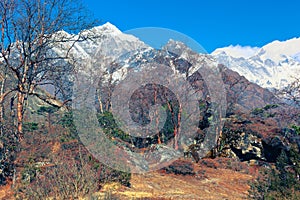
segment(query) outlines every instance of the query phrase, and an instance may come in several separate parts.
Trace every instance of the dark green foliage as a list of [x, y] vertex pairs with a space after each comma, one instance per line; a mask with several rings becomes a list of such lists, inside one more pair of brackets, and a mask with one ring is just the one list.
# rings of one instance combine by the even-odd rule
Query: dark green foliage
[[130, 142], [130, 136], [119, 128], [114, 118], [112, 113], [108, 112], [103, 112], [105, 113], [100, 113], [97, 115], [100, 126], [103, 128], [105, 134], [110, 137], [115, 137], [120, 139], [126, 142]]
[[164, 108], [165, 109], [167, 116], [166, 121], [162, 130], [161, 129], [161, 133], [164, 137], [164, 141], [162, 142], [166, 142], [172, 138], [173, 138], [174, 134], [174, 130], [176, 126], [178, 129], [178, 122], [179, 106], [177, 102], [169, 101], [170, 109], [165, 103]]
[[38, 123], [34, 122], [24, 122], [23, 125], [23, 130], [26, 132], [31, 132], [37, 130], [38, 130]]
[[60, 119], [59, 124], [63, 126], [64, 128], [68, 128], [75, 131], [76, 130], [73, 120], [73, 116], [72, 112], [65, 112], [61, 118]]
[[262, 108], [256, 108], [252, 110], [251, 114], [256, 115], [267, 118], [270, 118], [275, 117], [276, 113], [272, 113], [271, 110], [276, 108], [280, 106], [276, 104], [268, 104]]
[[268, 104], [262, 109], [266, 110], [273, 109], [279, 107], [279, 105], [275, 104]]
[[38, 109], [37, 113], [41, 115], [42, 114], [46, 113], [50, 114], [54, 113], [59, 109], [51, 106], [42, 106]]
[[70, 112], [65, 112], [58, 122], [58, 124], [62, 125], [65, 128], [69, 130], [69, 135], [67, 135], [61, 136], [61, 142], [65, 142], [71, 139], [73, 139], [77, 137], [77, 132], [76, 127], [73, 120], [73, 114], [70, 110]]
[[270, 118], [272, 118], [276, 116], [276, 113], [268, 113], [268, 115], [267, 113], [265, 117]]
[[264, 109], [260, 108], [255, 108], [252, 112], [252, 114], [257, 115], [264, 113]]
[[295, 133], [298, 135], [300, 135], [300, 126], [292, 125], [291, 128], [294, 129]]
[[300, 156], [298, 146], [292, 143], [290, 151], [282, 151], [278, 158], [276, 162], [276, 169], [263, 170], [262, 173], [257, 180], [256, 180], [251, 184], [251, 188], [249, 192], [250, 197], [253, 199], [300, 199], [300, 182], [299, 178], [300, 168]]

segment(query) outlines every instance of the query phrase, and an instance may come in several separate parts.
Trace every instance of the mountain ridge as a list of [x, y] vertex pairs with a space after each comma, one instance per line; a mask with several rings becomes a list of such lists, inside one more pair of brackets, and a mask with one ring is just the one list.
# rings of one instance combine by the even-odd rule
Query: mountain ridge
[[[280, 41], [276, 40], [272, 42], [267, 44], [260, 48], [247, 46], [246, 47], [238, 46], [230, 46], [216, 49], [215, 51], [211, 53], [217, 60], [220, 63], [225, 65], [229, 68], [237, 72], [241, 75], [245, 76], [249, 81], [256, 83], [265, 88], [274, 89], [281, 89], [287, 86], [294, 81], [294, 75], [300, 74], [300, 38], [294, 38], [284, 41]], [[244, 56], [247, 54], [249, 56]]]

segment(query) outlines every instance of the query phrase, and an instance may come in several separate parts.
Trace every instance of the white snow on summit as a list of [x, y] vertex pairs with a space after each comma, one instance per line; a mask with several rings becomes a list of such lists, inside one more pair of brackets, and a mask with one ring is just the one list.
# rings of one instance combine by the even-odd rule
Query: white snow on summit
[[[249, 80], [265, 88], [274, 88], [279, 89], [286, 86], [293, 81], [295, 76], [299, 76], [300, 72], [300, 38], [295, 38], [285, 41], [274, 41], [260, 48], [258, 47], [242, 46], [238, 45], [225, 47], [216, 49], [211, 55], [217, 62], [222, 64], [244, 76]], [[152, 47], [150, 47], [133, 35], [123, 33], [115, 26], [108, 22], [101, 26], [95, 27], [89, 30], [82, 31], [82, 34], [95, 34], [96, 38], [92, 40], [88, 40], [76, 43], [71, 53], [75, 56], [84, 60], [98, 60], [102, 62], [105, 60], [110, 60], [112, 61], [121, 57], [125, 54], [130, 52], [141, 51]], [[179, 51], [182, 49], [178, 42], [173, 42], [172, 49], [175, 51]], [[190, 52], [184, 52], [180, 54], [182, 58], [187, 58], [190, 56]], [[63, 52], [61, 46], [54, 47], [54, 49], [58, 54]], [[57, 33], [63, 37], [69, 36], [67, 32], [61, 31]], [[69, 45], [71, 44], [63, 43], [61, 45]], [[98, 66], [98, 69], [104, 67]]]
[[279, 41], [277, 40], [270, 43], [262, 47], [262, 49], [260, 50], [262, 54], [261, 58], [264, 60], [269, 59], [273, 60], [276, 63], [278, 63], [286, 58], [286, 56], [292, 56], [298, 53], [300, 53], [300, 38], [295, 38], [285, 41]]
[[91, 31], [94, 31], [104, 33], [116, 34], [120, 34], [122, 33], [117, 27], [112, 24], [108, 22], [104, 24], [103, 25], [92, 28]]
[[215, 51], [210, 54], [215, 55], [222, 53], [224, 53], [231, 56], [235, 58], [239, 58], [241, 57], [248, 58], [256, 54], [259, 49], [258, 47], [253, 47], [247, 46], [235, 45], [237, 46], [229, 45], [231, 46], [216, 49]]
[[279, 89], [286, 86], [293, 81], [295, 76], [299, 76], [300, 72], [300, 38], [295, 38], [285, 41], [280, 41], [276, 40], [262, 47], [262, 48], [253, 47], [232, 46], [216, 49], [212, 54], [217, 60], [220, 63], [237, 72], [241, 75], [246, 77], [249, 80], [260, 85], [261, 86], [267, 88], [274, 88]]

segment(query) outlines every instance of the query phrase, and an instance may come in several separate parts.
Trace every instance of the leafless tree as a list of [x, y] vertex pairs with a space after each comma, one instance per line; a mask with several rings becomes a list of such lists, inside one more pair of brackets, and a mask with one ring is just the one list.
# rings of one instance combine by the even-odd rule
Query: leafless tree
[[[18, 138], [22, 140], [23, 134], [22, 124], [26, 107], [26, 99], [31, 95], [35, 96], [56, 107], [60, 107], [64, 104], [56, 100], [51, 95], [39, 92], [39, 86], [46, 85], [50, 85], [54, 86], [58, 83], [57, 79], [62, 74], [73, 69], [74, 58], [72, 55], [72, 49], [76, 43], [85, 40], [90, 39], [92, 34], [82, 30], [90, 28], [95, 25], [96, 21], [91, 20], [84, 8], [78, 1], [74, 0], [0, 0], [0, 25], [1, 33], [0, 48], [1, 82], [0, 89], [1, 121], [3, 118], [3, 104], [8, 94], [16, 91], [17, 108], [17, 128]], [[16, 79], [15, 83], [9, 87], [6, 85], [9, 78]]]
[[293, 104], [297, 106], [300, 106], [300, 78], [298, 77], [294, 77], [294, 81], [286, 87], [278, 91], [277, 94], [281, 97], [287, 100]]

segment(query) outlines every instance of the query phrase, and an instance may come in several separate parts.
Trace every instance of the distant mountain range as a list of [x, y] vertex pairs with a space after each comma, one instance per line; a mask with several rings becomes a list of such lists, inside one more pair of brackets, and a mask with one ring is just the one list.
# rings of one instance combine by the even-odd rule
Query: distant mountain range
[[[243, 76], [250, 81], [259, 85], [262, 87], [272, 89], [272, 88], [279, 89], [285, 87], [295, 79], [293, 78], [300, 74], [300, 38], [295, 38], [285, 41], [274, 41], [260, 48], [247, 46], [245, 47], [237, 45], [238, 46], [230, 46], [217, 49], [211, 53], [218, 63], [222, 64]], [[135, 51], [138, 49], [152, 49], [152, 48], [137, 38], [131, 35], [122, 33], [120, 30], [110, 23], [105, 24], [86, 31], [91, 31], [97, 35], [102, 35], [98, 39], [91, 41], [86, 41], [75, 44], [74, 52], [84, 58], [90, 58], [96, 55], [113, 58], [116, 58], [129, 52]]]
[[246, 77], [249, 80], [265, 88], [273, 88], [278, 89], [282, 88], [286, 86], [293, 81], [295, 77], [299, 76], [300, 72], [300, 38], [295, 38], [285, 41], [274, 41], [260, 48], [256, 47], [231, 46], [217, 49], [210, 54], [216, 58], [218, 62], [223, 64], [229, 68], [237, 72], [241, 75]]
[[[182, 43], [177, 41], [171, 40], [160, 50], [155, 49], [149, 46], [137, 38], [131, 35], [123, 33], [112, 24], [108, 23], [103, 25], [86, 31], [92, 31], [93, 33], [102, 36], [92, 41], [77, 42], [72, 52], [80, 58], [84, 57], [91, 60], [98, 59], [98, 63], [93, 62], [89, 64], [84, 62], [84, 71], [92, 70], [94, 72], [100, 70], [103, 83], [116, 84], [127, 77], [129, 71], [137, 69], [145, 63], [159, 63], [171, 67], [175, 73], [188, 79], [195, 76], [199, 78], [196, 74], [198, 69], [202, 67], [193, 63], [197, 62], [204, 63], [205, 66], [217, 66], [221, 55], [225, 56], [225, 53], [217, 54], [217, 51], [211, 55], [199, 54], [193, 51]], [[268, 91], [246, 80], [247, 76], [242, 77], [236, 72], [238, 68], [232, 67], [235, 65], [230, 65], [229, 69], [225, 67], [226, 63], [220, 66], [220, 73], [224, 82], [227, 92], [227, 98], [229, 107], [235, 107], [242, 110], [250, 110], [256, 107], [262, 106], [269, 103], [273, 103], [277, 102], [276, 98]], [[227, 56], [225, 57], [233, 60], [238, 59], [231, 57]], [[109, 62], [115, 62], [114, 66]], [[254, 69], [253, 72], [248, 74], [256, 73]], [[242, 59], [247, 60], [244, 58], [239, 58]]]

